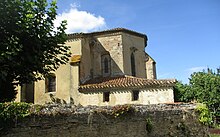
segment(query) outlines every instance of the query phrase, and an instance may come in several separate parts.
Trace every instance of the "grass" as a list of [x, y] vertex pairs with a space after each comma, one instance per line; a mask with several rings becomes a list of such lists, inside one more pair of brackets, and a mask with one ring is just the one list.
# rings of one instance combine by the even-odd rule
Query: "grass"
[[220, 137], [220, 135], [216, 134], [211, 134], [208, 136], [213, 137]]

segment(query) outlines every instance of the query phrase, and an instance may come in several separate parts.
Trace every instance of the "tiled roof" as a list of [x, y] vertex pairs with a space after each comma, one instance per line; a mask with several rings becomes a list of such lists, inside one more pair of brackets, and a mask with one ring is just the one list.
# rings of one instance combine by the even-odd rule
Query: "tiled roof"
[[81, 55], [72, 55], [70, 61], [70, 63], [75, 63], [80, 62], [81, 58]]
[[114, 29], [110, 29], [101, 31], [92, 32], [88, 33], [81, 33], [83, 32], [79, 33], [76, 33], [68, 34], [68, 37], [71, 38], [77, 38], [88, 35], [95, 35], [109, 33], [120, 32], [122, 32], [120, 31], [129, 33], [143, 37], [147, 40], [147, 36], [145, 34], [141, 33], [131, 30], [123, 28], [112, 28]]
[[96, 90], [94, 91], [101, 90], [110, 88], [113, 89], [118, 89], [135, 88], [144, 88], [161, 87], [173, 87], [176, 82], [176, 80], [174, 79], [166, 79], [162, 80], [150, 79], [140, 78], [129, 76], [120, 76], [118, 77], [102, 77], [89, 80], [80, 86], [79, 89], [81, 91], [91, 91]]

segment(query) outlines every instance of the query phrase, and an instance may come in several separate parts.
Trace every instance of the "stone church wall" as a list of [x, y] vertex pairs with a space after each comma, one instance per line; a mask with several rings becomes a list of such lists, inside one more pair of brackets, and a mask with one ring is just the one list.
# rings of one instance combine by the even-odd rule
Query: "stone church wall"
[[146, 62], [146, 69], [147, 79], [157, 79], [156, 72], [156, 63], [149, 55]]
[[203, 126], [198, 122], [196, 114], [194, 110], [195, 106], [191, 104], [167, 105], [163, 104], [157, 105], [149, 105], [145, 106], [137, 105], [132, 107], [135, 111], [124, 111], [124, 113], [119, 115], [115, 115], [119, 111], [114, 111], [119, 109], [118, 108], [106, 107], [96, 107], [92, 106], [88, 107], [61, 106], [53, 104], [52, 105], [45, 107], [37, 114], [29, 117], [21, 121], [17, 122], [15, 127], [1, 134], [0, 136], [9, 137], [39, 137], [37, 136], [46, 137], [172, 137], [176, 136], [181, 137], [207, 137], [207, 128]]
[[135, 63], [136, 75], [137, 77], [146, 78], [146, 74], [145, 55], [145, 42], [146, 42], [144, 38], [140, 37], [125, 33], [123, 33], [123, 53], [124, 59], [123, 57], [124, 73], [127, 75], [132, 75], [131, 70], [131, 53], [134, 52], [135, 59]]

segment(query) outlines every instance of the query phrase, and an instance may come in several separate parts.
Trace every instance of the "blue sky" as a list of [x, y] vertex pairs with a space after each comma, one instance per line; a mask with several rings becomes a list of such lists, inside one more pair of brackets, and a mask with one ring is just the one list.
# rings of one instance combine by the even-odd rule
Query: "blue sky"
[[118, 27], [122, 27], [144, 33], [148, 36], [148, 45], [145, 52], [149, 53], [154, 58], [157, 63], [157, 74], [158, 78], [175, 78], [185, 83], [188, 82], [188, 78], [193, 71], [200, 71], [208, 67], [215, 69], [220, 66], [220, 0], [95, 0], [58, 0], [58, 14], [57, 24], [60, 20], [67, 19], [68, 25], [67, 33], [82, 32], [88, 32], [109, 29]]

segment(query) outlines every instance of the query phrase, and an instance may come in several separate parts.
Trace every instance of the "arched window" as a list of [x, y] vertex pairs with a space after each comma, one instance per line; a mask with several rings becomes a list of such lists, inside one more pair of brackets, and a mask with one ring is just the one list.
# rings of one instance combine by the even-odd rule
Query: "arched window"
[[109, 54], [105, 54], [101, 56], [102, 68], [102, 73], [104, 77], [109, 76], [110, 76], [111, 72], [111, 59]]
[[104, 73], [108, 73], [109, 72], [108, 59], [106, 57], [104, 60]]
[[135, 57], [133, 51], [131, 54], [131, 72], [132, 76], [136, 76], [136, 72], [135, 63]]

